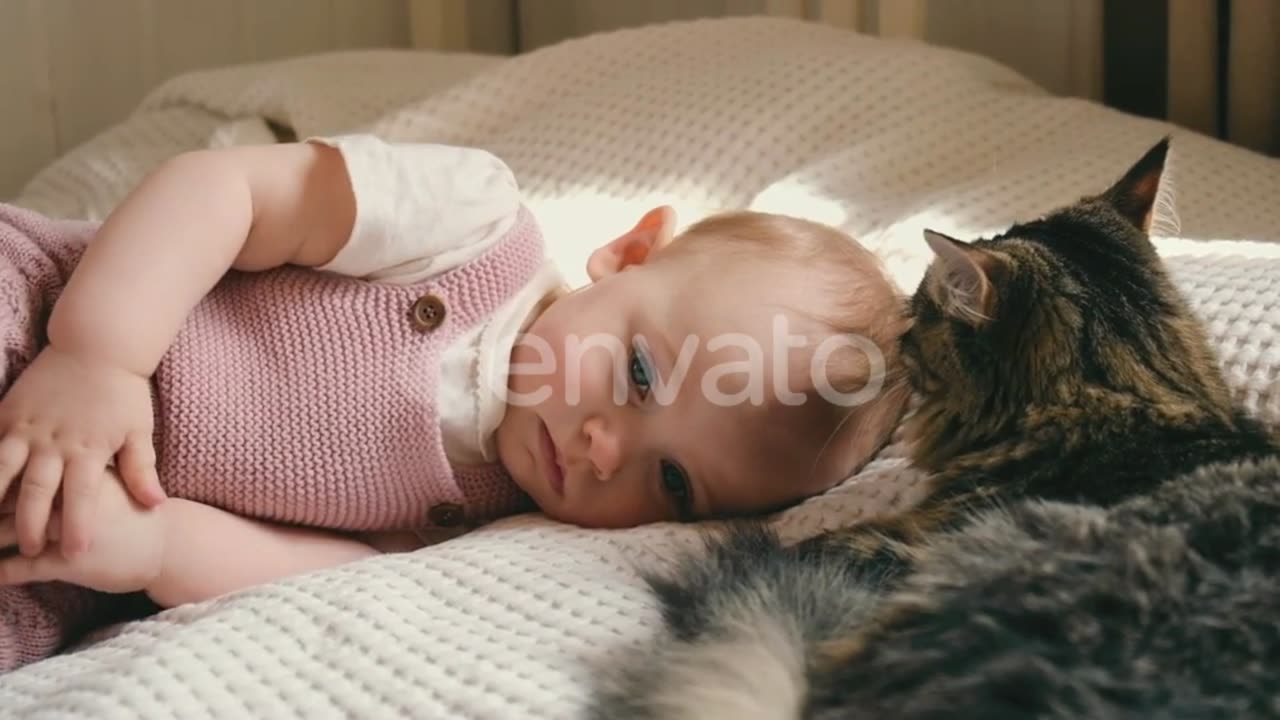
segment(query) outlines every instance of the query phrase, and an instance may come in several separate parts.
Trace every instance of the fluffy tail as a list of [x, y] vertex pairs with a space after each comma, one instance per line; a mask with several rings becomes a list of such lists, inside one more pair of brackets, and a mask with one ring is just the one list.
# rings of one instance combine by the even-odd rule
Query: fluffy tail
[[588, 717], [615, 720], [663, 719], [736, 720], [795, 718], [803, 715], [809, 691], [808, 675], [816, 660], [816, 648], [854, 627], [870, 613], [876, 599], [866, 581], [838, 551], [784, 549], [774, 534], [758, 525], [743, 525], [708, 543], [705, 553], [683, 558], [672, 577], [648, 577], [648, 581], [661, 603], [665, 629], [652, 644], [617, 667], [601, 669]]

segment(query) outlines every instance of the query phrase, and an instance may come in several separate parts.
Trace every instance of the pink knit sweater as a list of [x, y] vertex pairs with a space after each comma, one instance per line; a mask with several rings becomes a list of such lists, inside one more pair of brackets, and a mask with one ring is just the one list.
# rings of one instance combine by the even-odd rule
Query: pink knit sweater
[[[531, 507], [501, 467], [453, 468], [445, 457], [435, 402], [441, 355], [451, 342], [493, 312], [533, 276], [543, 259], [541, 233], [529, 212], [523, 209], [516, 224], [496, 245], [468, 263], [425, 282], [406, 286], [384, 285], [290, 266], [262, 273], [230, 272], [194, 310], [155, 373], [156, 447], [161, 481], [169, 494], [266, 520], [341, 530], [410, 530], [480, 521]], [[3, 387], [7, 387], [38, 350], [47, 313], [94, 228], [84, 223], [52, 221], [21, 209], [0, 205], [0, 339], [4, 347]]]

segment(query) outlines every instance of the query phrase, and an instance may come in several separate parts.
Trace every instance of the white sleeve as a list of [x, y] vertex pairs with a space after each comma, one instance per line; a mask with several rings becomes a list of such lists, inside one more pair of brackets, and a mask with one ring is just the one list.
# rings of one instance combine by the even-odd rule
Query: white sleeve
[[350, 238], [333, 260], [319, 269], [359, 278], [394, 283], [409, 283], [423, 280], [462, 264], [483, 252], [507, 232], [515, 221], [522, 201], [513, 175], [508, 166], [492, 154], [475, 148], [430, 144], [389, 143], [373, 135], [352, 135], [329, 138], [311, 138], [307, 140], [338, 149], [345, 161], [355, 199], [356, 215]]

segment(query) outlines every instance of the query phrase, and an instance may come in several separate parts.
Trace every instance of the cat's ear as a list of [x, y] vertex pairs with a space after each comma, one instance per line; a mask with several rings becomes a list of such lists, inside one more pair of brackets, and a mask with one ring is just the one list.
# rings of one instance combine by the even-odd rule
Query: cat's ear
[[1145, 233], [1149, 232], [1154, 207], [1168, 151], [1170, 140], [1167, 136], [1145, 153], [1143, 157], [1129, 169], [1125, 175], [1101, 196], [1107, 202], [1136, 227]]
[[1006, 269], [1005, 260], [999, 256], [933, 230], [924, 229], [924, 238], [937, 257], [926, 290], [934, 301], [951, 317], [977, 327], [991, 320], [994, 316], [997, 295], [996, 284], [1003, 278]]

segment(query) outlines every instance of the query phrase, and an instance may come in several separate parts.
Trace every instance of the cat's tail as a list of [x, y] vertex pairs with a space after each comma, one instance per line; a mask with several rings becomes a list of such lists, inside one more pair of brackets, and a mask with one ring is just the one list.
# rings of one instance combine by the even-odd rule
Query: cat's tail
[[661, 604], [664, 626], [652, 643], [613, 667], [597, 668], [596, 683], [588, 717], [615, 720], [664, 719], [745, 720], [801, 717], [810, 695], [810, 674], [818, 663], [817, 648], [848, 633], [870, 612], [874, 601], [839, 548], [799, 550], [784, 548], [773, 533], [751, 523], [731, 529], [725, 536], [709, 541], [705, 552], [683, 558], [672, 576], [647, 578]]

